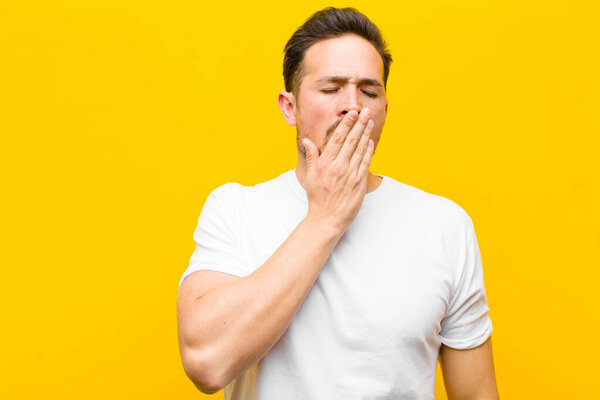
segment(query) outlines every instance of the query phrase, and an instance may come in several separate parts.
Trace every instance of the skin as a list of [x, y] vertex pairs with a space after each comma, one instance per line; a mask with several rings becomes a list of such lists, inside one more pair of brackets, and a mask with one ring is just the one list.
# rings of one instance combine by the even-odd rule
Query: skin
[[442, 345], [440, 349], [440, 363], [444, 380], [447, 395], [449, 400], [498, 400], [499, 396], [496, 382], [492, 350], [491, 335], [484, 343], [472, 349], [464, 350], [458, 350]]

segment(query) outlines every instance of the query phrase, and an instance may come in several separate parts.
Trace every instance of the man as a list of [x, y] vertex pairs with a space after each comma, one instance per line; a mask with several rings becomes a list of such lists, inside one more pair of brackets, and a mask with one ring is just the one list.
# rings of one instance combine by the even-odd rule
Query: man
[[497, 399], [490, 337], [492, 328], [486, 300], [480, 254], [471, 219], [457, 204], [368, 170], [387, 115], [386, 84], [391, 58], [376, 26], [357, 10], [328, 8], [314, 14], [291, 38], [285, 47], [284, 72], [286, 90], [279, 93], [278, 102], [286, 122], [297, 127], [298, 167], [251, 188], [230, 182], [212, 191], [204, 205], [194, 235], [197, 246], [181, 279], [178, 303], [178, 332], [182, 362], [187, 375], [202, 392], [213, 393], [224, 388], [225, 399], [433, 399], [436, 367], [439, 355], [449, 399]]

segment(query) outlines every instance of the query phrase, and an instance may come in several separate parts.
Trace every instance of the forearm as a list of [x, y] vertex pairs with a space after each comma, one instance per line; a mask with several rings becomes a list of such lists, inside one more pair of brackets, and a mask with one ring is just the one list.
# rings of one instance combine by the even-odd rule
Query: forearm
[[286, 240], [261, 267], [248, 276], [210, 290], [196, 300], [194, 312], [187, 326], [194, 329], [188, 329], [185, 333], [201, 366], [201, 370], [207, 371], [220, 386], [224, 386], [262, 358], [282, 336], [300, 307], [342, 234], [339, 229], [330, 228], [306, 217], [295, 229]]

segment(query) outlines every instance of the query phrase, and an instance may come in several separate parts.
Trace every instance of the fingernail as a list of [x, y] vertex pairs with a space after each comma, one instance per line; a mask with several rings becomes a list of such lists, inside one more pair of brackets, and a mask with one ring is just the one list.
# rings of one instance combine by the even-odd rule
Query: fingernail
[[358, 114], [358, 113], [354, 111], [350, 111], [349, 113], [349, 117], [351, 120], [355, 120], [357, 118]]
[[369, 110], [368, 108], [364, 108], [361, 112], [361, 115], [362, 113], [365, 117], [369, 117]]

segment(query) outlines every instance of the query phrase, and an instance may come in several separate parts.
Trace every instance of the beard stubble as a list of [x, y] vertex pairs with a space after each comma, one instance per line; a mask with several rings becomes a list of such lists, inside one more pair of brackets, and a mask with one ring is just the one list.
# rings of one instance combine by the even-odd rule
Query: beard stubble
[[[343, 119], [345, 117], [341, 117], [333, 123], [327, 128], [324, 140], [324, 143], [320, 146], [316, 143], [318, 151], [320, 157], [331, 136]], [[304, 146], [302, 142], [303, 137], [300, 137], [299, 126], [297, 126], [297, 134], [296, 136], [297, 148], [300, 154], [306, 159], [306, 151]]]

